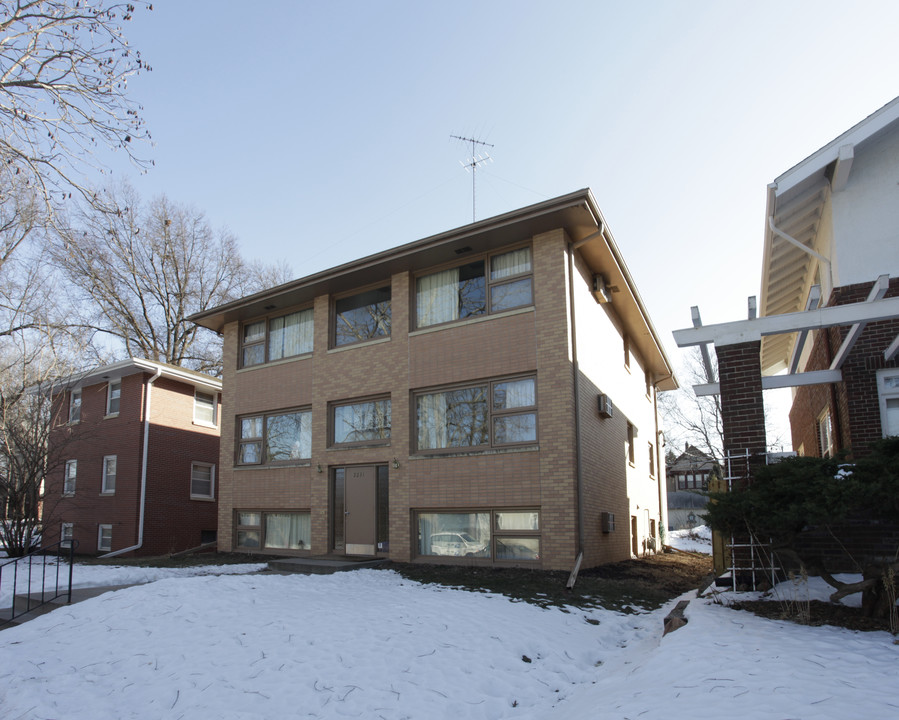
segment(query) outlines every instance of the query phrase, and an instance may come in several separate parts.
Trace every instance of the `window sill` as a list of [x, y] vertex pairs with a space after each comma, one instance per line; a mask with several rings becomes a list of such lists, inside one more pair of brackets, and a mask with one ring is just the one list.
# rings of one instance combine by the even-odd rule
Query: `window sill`
[[358, 449], [381, 448], [390, 447], [390, 440], [382, 441], [369, 443], [334, 445], [326, 448], [326, 452], [344, 451]]
[[408, 460], [426, 460], [438, 458], [450, 458], [459, 457], [482, 456], [526, 452], [535, 452], [540, 450], [539, 444], [526, 445], [484, 449], [480, 450], [459, 450], [447, 452], [443, 451], [437, 451], [425, 453], [420, 452], [409, 456]]
[[296, 463], [274, 464], [235, 464], [231, 467], [234, 471], [257, 470], [264, 470], [281, 469], [294, 468], [311, 467], [311, 461], [301, 461]]
[[119, 412], [114, 412], [116, 413], [108, 413], [103, 417], [104, 421], [106, 419], [116, 418], [119, 416]]
[[75, 496], [75, 492], [71, 492], [65, 493], [65, 491], [62, 495], [63, 498], [71, 498]]
[[489, 321], [521, 314], [534, 312], [536, 308], [533, 305], [502, 312], [467, 318], [455, 321], [417, 329], [409, 333], [409, 337], [427, 334], [457, 327]]
[[312, 358], [312, 352], [286, 358], [284, 358], [277, 360], [244, 367], [240, 367], [237, 369], [237, 373], [249, 372], [261, 369], [268, 368], [291, 363], [299, 360], [310, 359]]
[[215, 498], [207, 496], [199, 496], [191, 495], [190, 498], [191, 501], [208, 502], [215, 502]]
[[327, 352], [329, 354], [341, 352], [358, 348], [381, 344], [390, 342], [391, 337], [378, 338], [364, 341], [355, 342], [351, 344], [329, 348]]
[[104, 491], [100, 493], [99, 494], [100, 497], [110, 497], [115, 495], [115, 491]]
[[194, 420], [192, 424], [195, 426], [216, 430], [218, 428], [217, 424], [213, 424], [201, 421]]

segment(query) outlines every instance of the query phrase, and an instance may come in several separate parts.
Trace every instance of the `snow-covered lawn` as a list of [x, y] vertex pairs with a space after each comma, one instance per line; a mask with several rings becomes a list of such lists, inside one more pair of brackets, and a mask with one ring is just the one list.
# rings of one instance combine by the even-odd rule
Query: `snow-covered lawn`
[[[888, 633], [863, 633], [769, 621], [706, 599], [693, 599], [687, 609], [688, 625], [662, 638], [662, 620], [668, 609], [628, 615], [605, 610], [543, 609], [499, 596], [418, 584], [388, 570], [363, 570], [327, 576], [229, 575], [182, 575], [192, 570], [168, 571], [78, 565], [75, 582], [111, 584], [134, 581], [137, 572], [150, 582], [75, 604], [0, 633], [0, 717], [30, 719], [165, 718], [419, 718], [560, 720], [717, 717], [887, 720], [899, 716], [899, 648]], [[220, 566], [216, 573], [236, 573], [253, 566]]]

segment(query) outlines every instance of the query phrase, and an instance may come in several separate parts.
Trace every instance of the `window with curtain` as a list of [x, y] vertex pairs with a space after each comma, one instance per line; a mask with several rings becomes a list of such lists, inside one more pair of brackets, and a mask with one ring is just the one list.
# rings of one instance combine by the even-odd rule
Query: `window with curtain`
[[497, 562], [532, 563], [540, 559], [540, 514], [538, 510], [480, 510], [460, 510], [448, 512], [417, 512], [416, 517], [418, 534], [417, 553], [421, 556], [492, 560]]
[[215, 467], [213, 464], [201, 462], [193, 462], [191, 466], [190, 494], [191, 498], [208, 499], [214, 499], [214, 471]]
[[313, 310], [308, 309], [269, 320], [268, 360], [273, 361], [302, 354], [311, 352], [313, 347]]
[[311, 517], [309, 511], [281, 511], [275, 512], [240, 511], [236, 512], [235, 536], [237, 548], [249, 550], [309, 550], [311, 543]]
[[105, 456], [103, 460], [103, 466], [101, 492], [104, 494], [114, 494], [116, 486], [116, 478], [117, 456]]
[[537, 442], [536, 382], [534, 377], [496, 380], [472, 386], [420, 393], [415, 396], [417, 436], [417, 449], [422, 450], [439, 450], [451, 448], [476, 448]]
[[243, 325], [241, 337], [241, 367], [249, 367], [309, 353], [313, 351], [313, 308], [308, 308], [266, 320], [259, 320]]
[[195, 422], [212, 426], [216, 425], [217, 394], [213, 393], [207, 393], [196, 390], [194, 398], [194, 414], [193, 418]]
[[121, 389], [122, 381], [120, 380], [108, 382], [107, 399], [107, 409], [106, 414], [111, 415], [118, 414], [120, 409]]
[[533, 304], [531, 251], [530, 246], [492, 255], [485, 260], [480, 260], [418, 277], [416, 281], [416, 327], [421, 328], [526, 306]]
[[311, 530], [310, 513], [297, 513], [279, 512], [279, 513], [265, 513], [265, 538], [264, 547], [268, 549], [284, 549], [291, 550], [308, 549], [311, 543]]

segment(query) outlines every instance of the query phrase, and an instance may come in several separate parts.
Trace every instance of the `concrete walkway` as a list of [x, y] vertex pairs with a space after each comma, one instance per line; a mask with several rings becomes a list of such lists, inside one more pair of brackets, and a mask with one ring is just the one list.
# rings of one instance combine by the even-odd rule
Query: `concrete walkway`
[[[64, 594], [39, 607], [33, 607], [37, 603], [41, 603], [41, 593], [31, 593], [30, 603], [32, 609], [28, 610], [29, 604], [29, 597], [24, 594], [16, 595], [14, 599], [16, 616], [12, 621], [0, 626], [0, 630], [23, 623], [36, 617], [68, 604], [68, 595]], [[115, 586], [101, 586], [78, 588], [72, 588], [71, 604], [125, 588], [132, 585], [117, 585]], [[8, 620], [12, 614], [11, 609], [7, 607], [0, 610], [0, 621]]]

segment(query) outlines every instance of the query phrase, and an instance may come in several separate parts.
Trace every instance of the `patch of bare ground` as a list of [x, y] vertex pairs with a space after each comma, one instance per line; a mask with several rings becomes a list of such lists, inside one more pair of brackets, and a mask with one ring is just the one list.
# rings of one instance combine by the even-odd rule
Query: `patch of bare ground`
[[689, 591], [706, 585], [711, 581], [712, 557], [685, 553], [666, 553], [644, 558], [613, 563], [580, 571], [574, 589], [566, 590], [569, 572], [521, 568], [501, 568], [474, 566], [392, 563], [387, 566], [411, 580], [469, 590], [502, 594], [513, 599], [543, 606], [568, 606], [584, 608], [603, 608], [627, 612], [656, 609], [669, 600]]
[[888, 618], [865, 617], [861, 608], [848, 606], [815, 600], [804, 602], [782, 602], [771, 600], [762, 600], [742, 601], [738, 600], [729, 606], [735, 609], [752, 612], [757, 615], [771, 619], [784, 620], [812, 626], [830, 625], [858, 631], [891, 631]]

